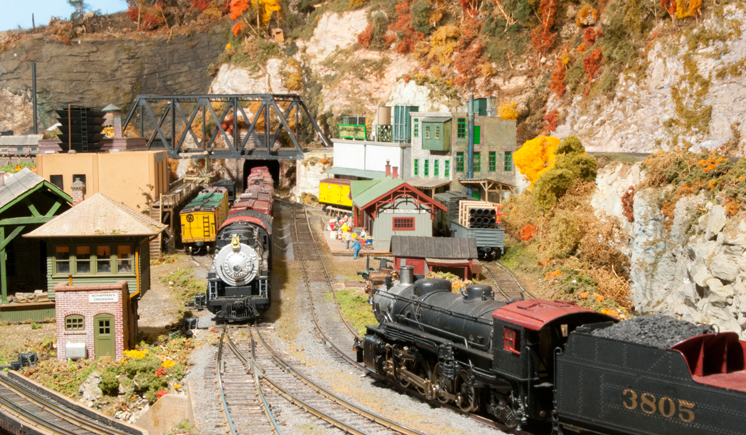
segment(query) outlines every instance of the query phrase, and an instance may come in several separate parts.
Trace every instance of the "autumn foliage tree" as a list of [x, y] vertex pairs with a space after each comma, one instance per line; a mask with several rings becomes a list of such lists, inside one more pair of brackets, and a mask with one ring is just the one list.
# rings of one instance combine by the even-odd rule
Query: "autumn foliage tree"
[[556, 16], [558, 3], [559, 0], [542, 0], [540, 6], [540, 13], [541, 21], [540, 25], [531, 32], [531, 40], [532, 44], [537, 51], [542, 54], [546, 54], [552, 47], [556, 38], [556, 33], [551, 32], [554, 24]]
[[547, 136], [540, 136], [524, 143], [520, 149], [514, 153], [514, 162], [522, 174], [526, 176], [529, 181], [532, 185], [546, 172], [553, 168], [556, 156], [555, 151], [560, 142], [558, 138]]
[[561, 98], [564, 94], [566, 90], [566, 75], [565, 66], [561, 59], [558, 59], [556, 64], [555, 69], [551, 76], [550, 85], [551, 90], [556, 94], [558, 98]]
[[597, 76], [601, 66], [603, 58], [602, 49], [603, 48], [599, 47], [598, 48], [590, 52], [587, 56], [583, 58], [583, 68], [589, 78], [589, 82], [593, 82]]

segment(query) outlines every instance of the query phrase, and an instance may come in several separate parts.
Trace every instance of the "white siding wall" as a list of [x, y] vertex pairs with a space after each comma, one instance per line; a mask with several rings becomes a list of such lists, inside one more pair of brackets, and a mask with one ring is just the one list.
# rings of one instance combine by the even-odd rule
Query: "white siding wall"
[[[333, 151], [334, 159], [333, 163], [335, 167], [356, 169], [363, 170], [367, 169], [365, 166], [365, 144], [334, 143]], [[386, 170], [382, 167], [379, 171]]]
[[[397, 147], [368, 144], [365, 153], [365, 170], [381, 171], [385, 171], [386, 160], [389, 160], [391, 166], [401, 167], [401, 148]], [[362, 155], [358, 158], [362, 161]]]
[[[379, 209], [378, 217], [375, 220], [373, 226], [373, 245], [375, 250], [389, 250], [390, 239], [394, 235], [432, 237], [432, 224], [431, 215], [428, 211], [418, 212], [415, 206], [412, 202], [405, 203], [400, 199], [396, 206], [396, 213], [387, 213], [383, 210]], [[415, 227], [414, 231], [393, 231], [393, 217], [414, 217], [414, 221]], [[411, 213], [406, 211], [411, 209]]]

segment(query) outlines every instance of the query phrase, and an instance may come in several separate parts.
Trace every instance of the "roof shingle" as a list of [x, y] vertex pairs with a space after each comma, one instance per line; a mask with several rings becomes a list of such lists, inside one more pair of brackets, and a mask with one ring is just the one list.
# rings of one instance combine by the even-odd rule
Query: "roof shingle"
[[166, 226], [133, 209], [102, 194], [98, 193], [26, 235], [24, 237], [67, 237], [116, 235], [121, 236], [153, 236], [164, 230]]
[[418, 258], [457, 259], [474, 259], [478, 258], [478, 252], [476, 244], [476, 239], [468, 238], [432, 237], [406, 236], [392, 236], [390, 244], [390, 251], [395, 257]]

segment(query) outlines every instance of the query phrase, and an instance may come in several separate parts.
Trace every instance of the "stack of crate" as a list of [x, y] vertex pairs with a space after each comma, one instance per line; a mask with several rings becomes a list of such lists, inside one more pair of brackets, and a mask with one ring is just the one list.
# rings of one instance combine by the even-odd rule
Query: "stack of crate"
[[499, 205], [484, 201], [460, 201], [459, 206], [459, 224], [467, 228], [497, 228]]

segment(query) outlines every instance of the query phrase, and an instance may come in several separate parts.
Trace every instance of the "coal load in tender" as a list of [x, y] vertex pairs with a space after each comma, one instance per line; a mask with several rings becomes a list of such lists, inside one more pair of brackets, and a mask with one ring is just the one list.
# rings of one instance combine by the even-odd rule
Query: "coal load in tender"
[[594, 330], [592, 335], [615, 339], [650, 346], [662, 348], [668, 348], [691, 337], [713, 332], [710, 326], [701, 326], [667, 316], [659, 315], [649, 315], [635, 318], [615, 324], [607, 328]]

